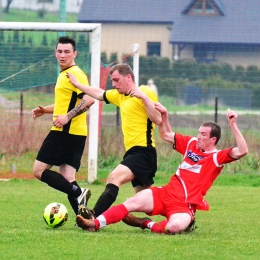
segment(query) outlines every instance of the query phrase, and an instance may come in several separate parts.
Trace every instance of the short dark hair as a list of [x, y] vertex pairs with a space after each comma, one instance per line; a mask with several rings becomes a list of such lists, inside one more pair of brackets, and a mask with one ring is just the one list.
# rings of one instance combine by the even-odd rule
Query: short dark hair
[[62, 36], [58, 38], [58, 42], [56, 46], [57, 49], [57, 45], [60, 44], [71, 44], [73, 48], [73, 51], [76, 51], [76, 42], [74, 38], [67, 36]]
[[204, 123], [200, 126], [209, 127], [211, 128], [210, 135], [210, 137], [216, 137], [216, 141], [215, 144], [217, 144], [221, 137], [221, 129], [219, 125], [217, 123], [213, 122], [206, 122]]
[[135, 81], [135, 77], [133, 72], [131, 68], [128, 64], [124, 63], [120, 63], [118, 64], [117, 64], [112, 67], [111, 68], [109, 73], [111, 74], [109, 75], [112, 75], [114, 71], [118, 70], [119, 74], [125, 76], [129, 74], [131, 75], [133, 81]]

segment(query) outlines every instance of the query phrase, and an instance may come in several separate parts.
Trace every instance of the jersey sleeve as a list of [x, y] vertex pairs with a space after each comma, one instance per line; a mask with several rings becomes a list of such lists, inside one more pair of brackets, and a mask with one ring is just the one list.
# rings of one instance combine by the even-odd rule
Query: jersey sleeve
[[192, 137], [190, 136], [185, 136], [181, 134], [177, 133], [175, 135], [175, 143], [173, 147], [173, 149], [174, 149], [181, 154], [184, 155], [185, 151], [186, 151], [187, 145], [189, 141]]
[[213, 157], [214, 160], [216, 165], [219, 166], [235, 161], [237, 160], [233, 158], [228, 154], [230, 154], [232, 149], [234, 148], [232, 147], [233, 148], [225, 149], [221, 150], [216, 153]]
[[103, 96], [104, 100], [107, 103], [105, 104], [110, 104], [110, 103], [115, 105], [119, 107], [120, 107], [119, 100], [119, 94], [117, 90], [116, 89], [113, 89], [105, 91]]

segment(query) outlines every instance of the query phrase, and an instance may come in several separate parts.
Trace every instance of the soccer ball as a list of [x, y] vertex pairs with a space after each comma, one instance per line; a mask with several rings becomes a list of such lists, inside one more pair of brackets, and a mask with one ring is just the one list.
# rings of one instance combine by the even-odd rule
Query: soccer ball
[[56, 228], [60, 227], [64, 225], [68, 219], [68, 213], [67, 209], [62, 203], [54, 202], [46, 206], [45, 210], [44, 208], [43, 218], [49, 227]]

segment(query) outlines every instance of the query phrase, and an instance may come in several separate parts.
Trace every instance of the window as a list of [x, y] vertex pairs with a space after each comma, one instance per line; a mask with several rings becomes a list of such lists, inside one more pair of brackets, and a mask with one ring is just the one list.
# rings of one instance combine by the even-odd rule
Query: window
[[197, 62], [202, 62], [207, 60], [208, 54], [209, 52], [205, 45], [195, 45], [193, 49], [193, 55]]
[[215, 62], [217, 61], [216, 56], [216, 49], [218, 48], [217, 45], [205, 44], [196, 44], [198, 45], [194, 45], [193, 50], [193, 55], [195, 59], [198, 63], [210, 63]]
[[209, 0], [197, 0], [191, 7], [187, 12], [187, 14], [192, 15], [196, 15], [213, 16], [217, 16], [221, 15], [220, 13], [214, 4]]
[[147, 56], [151, 56], [155, 55], [157, 56], [161, 56], [161, 42], [147, 42]]

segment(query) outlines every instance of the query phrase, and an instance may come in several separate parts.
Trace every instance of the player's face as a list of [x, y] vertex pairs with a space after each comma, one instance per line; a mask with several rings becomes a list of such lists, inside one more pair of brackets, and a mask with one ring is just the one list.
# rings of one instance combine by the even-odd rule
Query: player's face
[[56, 57], [61, 69], [62, 70], [63, 70], [73, 65], [75, 65], [75, 60], [77, 53], [76, 51], [73, 51], [73, 46], [70, 44], [58, 44], [56, 50]]
[[198, 138], [197, 144], [197, 148], [204, 151], [209, 151], [215, 148], [215, 143], [216, 137], [210, 137], [211, 127], [201, 126], [198, 131], [197, 140]]
[[112, 82], [112, 86], [121, 94], [128, 94], [130, 90], [129, 88], [131, 80], [131, 75], [129, 74], [125, 76], [119, 74], [118, 70], [117, 70], [113, 72], [110, 77]]

